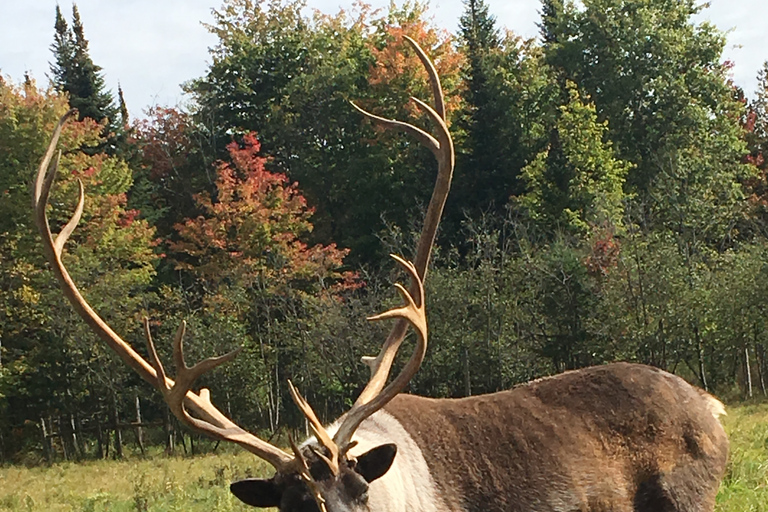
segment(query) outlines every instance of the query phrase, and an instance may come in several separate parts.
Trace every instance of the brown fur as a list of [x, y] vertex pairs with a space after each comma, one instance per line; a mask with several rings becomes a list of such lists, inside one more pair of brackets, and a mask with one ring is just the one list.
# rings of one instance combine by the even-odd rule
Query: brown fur
[[727, 459], [728, 441], [712, 407], [718, 402], [680, 378], [660, 370], [642, 365], [620, 363], [574, 371], [522, 385], [508, 391], [461, 399], [433, 399], [401, 394], [385, 408], [410, 434], [423, 453], [441, 495], [458, 510], [492, 512], [534, 511], [635, 512], [711, 512]]

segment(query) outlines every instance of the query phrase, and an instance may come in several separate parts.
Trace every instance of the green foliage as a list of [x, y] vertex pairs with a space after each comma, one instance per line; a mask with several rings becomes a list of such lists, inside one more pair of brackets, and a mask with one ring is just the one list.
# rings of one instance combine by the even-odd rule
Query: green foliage
[[502, 216], [510, 198], [526, 192], [525, 182], [521, 177], [522, 169], [546, 145], [546, 123], [552, 116], [552, 88], [540, 48], [532, 41], [523, 41], [511, 33], [500, 36], [493, 17], [488, 14], [488, 8], [483, 1], [468, 1], [460, 25], [460, 39], [465, 57], [463, 73], [466, 86], [463, 92], [465, 103], [458, 123], [464, 134], [458, 145], [457, 165], [451, 202], [455, 206], [446, 214], [449, 225], [456, 233], [462, 215], [493, 211]]
[[405, 107], [411, 94], [429, 100], [429, 90], [421, 64], [410, 50], [404, 60], [402, 34], [407, 33], [420, 41], [436, 60], [447, 93], [449, 110], [454, 110], [458, 79], [458, 54], [451, 48], [450, 39], [425, 21], [424, 7], [413, 3], [375, 18], [365, 7], [350, 14], [302, 16], [302, 2], [272, 2], [268, 5], [232, 0], [216, 13], [216, 23], [211, 29], [220, 39], [212, 54], [213, 62], [206, 76], [189, 85], [197, 104], [195, 119], [205, 127], [213, 120], [210, 136], [219, 152], [230, 142], [232, 133], [258, 132], [266, 154], [273, 156], [268, 167], [299, 183], [310, 205], [317, 207], [313, 241], [331, 241], [351, 249], [356, 261], [377, 262], [383, 257], [375, 234], [384, 227], [382, 217], [404, 228], [415, 204], [427, 204], [435, 167], [432, 154], [403, 136], [386, 136], [382, 141], [372, 128], [364, 127], [362, 118], [348, 103], [351, 99], [382, 115], [407, 119], [415, 110]]
[[638, 193], [641, 201], [653, 204], [657, 193], [664, 190], [666, 183], [655, 185], [658, 175], [669, 172], [669, 162], [677, 162], [679, 154], [710, 144], [709, 157], [718, 162], [738, 160], [742, 152], [738, 122], [740, 105], [735, 102], [727, 78], [728, 66], [720, 62], [725, 36], [709, 23], [695, 23], [693, 16], [703, 9], [695, 0], [672, 2], [661, 0], [586, 0], [580, 10], [572, 1], [549, 0], [544, 4], [542, 27], [548, 61], [562, 79], [570, 79], [594, 101], [599, 121], [609, 121], [609, 137], [615, 143], [618, 157], [636, 165], [627, 177], [628, 191]]
[[[105, 396], [114, 383], [124, 378], [126, 370], [119, 366], [71, 310], [62, 307], [61, 293], [46, 270], [29, 206], [29, 184], [58, 117], [67, 110], [66, 99], [51, 92], [41, 92], [28, 83], [23, 90], [9, 85], [0, 86], [0, 129], [3, 148], [0, 159], [4, 182], [3, 220], [0, 224], [0, 316], [0, 337], [3, 341], [4, 388], [10, 387], [0, 404], [2, 426], [21, 425], [27, 419], [39, 419], [42, 414], [90, 414], [100, 406], [93, 398]], [[61, 167], [48, 215], [55, 230], [72, 214], [77, 193], [76, 178], [83, 181], [86, 193], [85, 214], [70, 243], [71, 251], [64, 255], [64, 262], [94, 308], [105, 313], [105, 318], [123, 332], [130, 332], [137, 319], [134, 312], [140, 308], [155, 273], [154, 230], [146, 222], [135, 220], [136, 213], [125, 209], [125, 193], [131, 185], [131, 172], [123, 160], [100, 153], [91, 155], [89, 149], [101, 143], [100, 126], [89, 119], [68, 124], [63, 133]]]
[[84, 33], [84, 29], [77, 6], [73, 3], [72, 24], [71, 30], [62, 14], [58, 5], [56, 7], [56, 16], [54, 42], [51, 47], [55, 61], [50, 64], [52, 84], [57, 91], [68, 93], [70, 107], [78, 109], [78, 120], [89, 118], [104, 124], [104, 135], [114, 138], [114, 133], [110, 136], [110, 132], [119, 132], [121, 127], [118, 117], [118, 111], [114, 104], [114, 99], [111, 92], [107, 91], [101, 68], [93, 63], [89, 53], [88, 43]]
[[[73, 212], [77, 177], [86, 185], [85, 217], [68, 246], [65, 262], [89, 302], [132, 344], [141, 346], [140, 316], [150, 315], [161, 358], [170, 359], [170, 340], [179, 322], [188, 322], [187, 354], [191, 362], [242, 346], [240, 358], [200, 380], [223, 411], [251, 430], [302, 428], [303, 420], [286, 393], [285, 379], [295, 382], [325, 421], [346, 410], [369, 375], [359, 356], [376, 354], [389, 326], [364, 322], [364, 316], [398, 303], [389, 283], [403, 279], [381, 257], [388, 249], [410, 258], [436, 168], [433, 155], [406, 135], [377, 130], [348, 105], [350, 100], [377, 114], [432, 129], [408, 98], [431, 99], [425, 71], [402, 36], [414, 37], [434, 59], [446, 93], [447, 116], [458, 154], [454, 185], [427, 286], [430, 341], [426, 362], [410, 385], [410, 391], [435, 396], [459, 396], [494, 391], [550, 373], [613, 360], [637, 361], [665, 368], [716, 392], [744, 396], [750, 385], [761, 393], [768, 375], [764, 283], [768, 258], [766, 239], [766, 93], [748, 104], [728, 80], [728, 65], [721, 63], [724, 34], [692, 17], [701, 10], [693, 0], [544, 0], [542, 7], [542, 43], [499, 30], [484, 1], [468, 0], [456, 39], [430, 21], [425, 5], [410, 1], [377, 14], [361, 4], [348, 13], [307, 15], [302, 1], [227, 0], [209, 28], [219, 39], [206, 74], [186, 85], [194, 98], [187, 111], [155, 107], [131, 126], [129, 140], [114, 152], [102, 117], [114, 121], [98, 67], [92, 63], [78, 14], [71, 29], [57, 8], [52, 78], [57, 89], [76, 82], [84, 88], [70, 91], [69, 100], [95, 112], [65, 128], [61, 170], [48, 213], [56, 229]], [[0, 458], [41, 461], [40, 418], [90, 425], [112, 408], [125, 420], [140, 395], [146, 422], [161, 422], [167, 411], [155, 395], [97, 342], [63, 300], [43, 262], [29, 212], [29, 183], [56, 119], [68, 108], [66, 96], [38, 91], [28, 76], [22, 87], [0, 82]], [[165, 493], [142, 469], [128, 490], [113, 498], [95, 490], [72, 500], [74, 508], [182, 509], [193, 500], [227, 511], [234, 506], [219, 491], [195, 491], [170, 478]], [[759, 471], [733, 469], [725, 489], [734, 496], [748, 488]], [[41, 499], [15, 493], [0, 497], [3, 506], [35, 508]], [[84, 454], [96, 454], [97, 439], [86, 434]], [[54, 459], [73, 443], [55, 440]], [[738, 502], [748, 508], [756, 493]]]
[[594, 105], [583, 102], [575, 84], [568, 82], [567, 87], [569, 101], [559, 109], [557, 121], [551, 132], [549, 147], [538, 155], [522, 172], [529, 190], [521, 199], [520, 204], [527, 209], [532, 218], [543, 223], [549, 233], [559, 228], [586, 235], [596, 226], [620, 228], [622, 224], [624, 200], [623, 188], [625, 177], [631, 166], [615, 157], [610, 142], [606, 141], [607, 123], [597, 121]]

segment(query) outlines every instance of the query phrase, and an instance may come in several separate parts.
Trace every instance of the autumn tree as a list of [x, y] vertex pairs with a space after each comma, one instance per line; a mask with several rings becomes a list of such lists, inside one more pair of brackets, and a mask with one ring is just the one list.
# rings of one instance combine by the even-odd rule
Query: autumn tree
[[402, 53], [401, 37], [405, 33], [417, 39], [436, 59], [448, 97], [449, 110], [456, 110], [460, 81], [458, 65], [460, 58], [451, 45], [450, 35], [426, 22], [424, 7], [415, 4], [374, 16], [366, 6], [347, 14], [303, 16], [300, 2], [275, 2], [267, 9], [242, 0], [229, 0], [218, 13], [212, 30], [219, 38], [208, 73], [190, 86], [197, 105], [195, 120], [207, 129], [220, 151], [230, 140], [232, 131], [240, 134], [257, 129], [265, 152], [273, 157], [267, 166], [298, 181], [309, 203], [317, 208], [312, 241], [334, 241], [350, 250], [355, 261], [379, 264], [384, 255], [377, 235], [390, 223], [407, 230], [414, 215], [413, 204], [427, 204], [434, 176], [433, 156], [406, 137], [385, 135], [381, 137], [349, 104], [350, 99], [385, 116], [414, 114], [408, 96], [428, 97], [428, 88], [424, 73], [410, 49]]
[[131, 128], [131, 136], [126, 148], [134, 168], [134, 184], [130, 192], [129, 201], [131, 207], [141, 211], [141, 215], [156, 227], [160, 236], [165, 239], [173, 238], [176, 232], [174, 226], [187, 218], [195, 218], [200, 212], [194, 197], [202, 192], [215, 193], [214, 156], [208, 150], [202, 129], [194, 122], [191, 115], [179, 109], [155, 106], [148, 110], [146, 117], [135, 120]]
[[250, 287], [257, 281], [261, 281], [273, 291], [303, 283], [310, 287], [329, 285], [343, 276], [337, 272], [347, 251], [336, 249], [335, 245], [310, 247], [300, 239], [311, 231], [310, 217], [313, 213], [295, 184], [289, 184], [286, 175], [268, 171], [266, 167], [267, 159], [259, 155], [260, 145], [254, 133], [248, 133], [243, 137], [242, 148], [238, 142], [229, 143], [228, 148], [231, 162], [220, 162], [216, 170], [215, 197], [205, 191], [195, 197], [202, 215], [176, 225], [182, 241], [172, 244], [172, 249], [179, 258], [178, 268], [191, 271], [198, 277], [212, 284], [241, 282], [243, 286]]
[[[768, 62], [766, 62], [758, 74], [758, 84], [756, 98], [749, 102], [743, 120], [743, 126], [749, 153], [745, 159], [757, 168], [758, 172], [745, 183], [752, 212], [752, 217], [758, 220], [763, 230], [768, 212], [768, 154]], [[742, 101], [747, 102], [745, 97]]]
[[[240, 369], [247, 374], [239, 377], [253, 383], [255, 389], [268, 390], [258, 408], [269, 410], [273, 428], [283, 407], [273, 398], [285, 392], [284, 379], [296, 374], [294, 380], [302, 381], [313, 377], [329, 379], [325, 385], [334, 388], [335, 376], [317, 362], [317, 350], [309, 350], [305, 336], [292, 330], [304, 324], [303, 333], [309, 333], [328, 325], [330, 313], [337, 307], [336, 293], [357, 287], [355, 275], [340, 268], [348, 251], [337, 249], [335, 245], [308, 245], [304, 240], [313, 227], [310, 221], [312, 212], [295, 183], [290, 183], [285, 175], [267, 170], [268, 159], [260, 155], [260, 145], [254, 133], [247, 133], [241, 141], [228, 144], [229, 159], [219, 163], [215, 170], [215, 195], [204, 191], [195, 197], [202, 214], [176, 225], [180, 240], [170, 244], [171, 254], [177, 262], [177, 268], [202, 285], [196, 288], [205, 291], [196, 298], [202, 308], [198, 316], [218, 321], [228, 318], [218, 329], [240, 329], [244, 330], [247, 356]], [[317, 381], [311, 393], [323, 395], [323, 385]], [[202, 321], [209, 333], [215, 322]]]
[[[15, 449], [22, 449], [25, 431], [19, 428], [27, 420], [38, 421], [41, 417], [58, 419], [69, 425], [102, 413], [106, 421], [106, 408], [120, 403], [119, 390], [129, 389], [131, 379], [71, 309], [63, 307], [61, 293], [52, 276], [46, 269], [29, 206], [29, 185], [58, 118], [68, 110], [66, 97], [50, 91], [40, 91], [30, 81], [21, 88], [8, 84], [0, 85], [0, 195], [0, 214], [0, 337], [3, 341], [2, 353], [6, 394], [0, 402], [0, 429], [12, 428], [23, 438], [16, 439]], [[53, 225], [60, 225], [70, 217], [75, 206], [78, 179], [84, 183], [86, 196], [85, 207], [80, 229], [73, 234], [63, 260], [88, 301], [121, 332], [135, 334], [140, 324], [136, 315], [149, 295], [146, 288], [155, 274], [154, 230], [145, 222], [137, 219], [137, 213], [126, 208], [126, 193], [132, 182], [130, 169], [123, 160], [92, 150], [102, 143], [101, 126], [90, 118], [67, 123], [61, 138], [61, 167], [48, 214]]]

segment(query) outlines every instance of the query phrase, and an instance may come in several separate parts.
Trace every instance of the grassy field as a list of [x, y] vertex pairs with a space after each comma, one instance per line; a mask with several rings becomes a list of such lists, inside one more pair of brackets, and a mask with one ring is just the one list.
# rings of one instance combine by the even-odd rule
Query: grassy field
[[[123, 461], [95, 461], [77, 464], [64, 463], [46, 467], [29, 468], [12, 466], [0, 468], [0, 511], [101, 512], [164, 512], [168, 511], [201, 512], [223, 512], [255, 510], [244, 506], [229, 494], [228, 483], [234, 479], [265, 474], [267, 466], [248, 453], [197, 456], [193, 458], [176, 457], [136, 458]], [[729, 407], [726, 425], [731, 441], [731, 458], [727, 474], [718, 497], [717, 512], [768, 512], [768, 404]]]
[[228, 484], [234, 479], [265, 474], [268, 466], [248, 452], [235, 454], [209, 455], [193, 457], [157, 457], [145, 459], [138, 458], [121, 461], [93, 461], [81, 463], [62, 463], [47, 467], [28, 468], [15, 466], [0, 467], [0, 511], [93, 512], [158, 512], [162, 511], [207, 512], [253, 511], [255, 509], [243, 505], [229, 493]]
[[724, 421], [730, 440], [731, 453], [727, 472], [718, 496], [717, 512], [768, 512], [768, 403], [758, 405], [746, 405], [728, 408], [728, 415]]

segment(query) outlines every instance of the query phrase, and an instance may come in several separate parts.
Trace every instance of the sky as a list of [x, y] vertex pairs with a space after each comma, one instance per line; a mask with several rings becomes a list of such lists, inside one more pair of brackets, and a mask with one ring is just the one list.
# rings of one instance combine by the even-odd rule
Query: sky
[[[128, 108], [133, 116], [140, 116], [151, 105], [175, 106], [185, 101], [180, 85], [205, 73], [210, 62], [208, 50], [218, 42], [202, 24], [212, 22], [212, 10], [221, 7], [222, 0], [78, 0], [78, 5], [93, 61], [102, 68], [108, 87], [116, 94], [118, 83], [122, 86]], [[52, 59], [50, 48], [53, 38], [56, 0], [0, 0], [0, 74], [19, 83], [27, 71], [41, 86], [48, 83], [49, 63]], [[711, 6], [699, 16], [699, 21], [708, 20], [729, 34], [723, 58], [734, 62], [733, 78], [751, 97], [755, 93], [757, 72], [768, 58], [765, 23], [768, 18], [768, 0], [711, 0]], [[486, 0], [499, 25], [526, 37], [535, 37], [538, 33], [540, 0]], [[463, 9], [462, 0], [432, 0], [430, 12], [437, 25], [455, 32]], [[327, 14], [352, 6], [352, 0], [308, 0], [308, 6]], [[67, 20], [71, 20], [71, 0], [58, 0]], [[368, 0], [375, 8], [389, 5], [389, 0]]]

